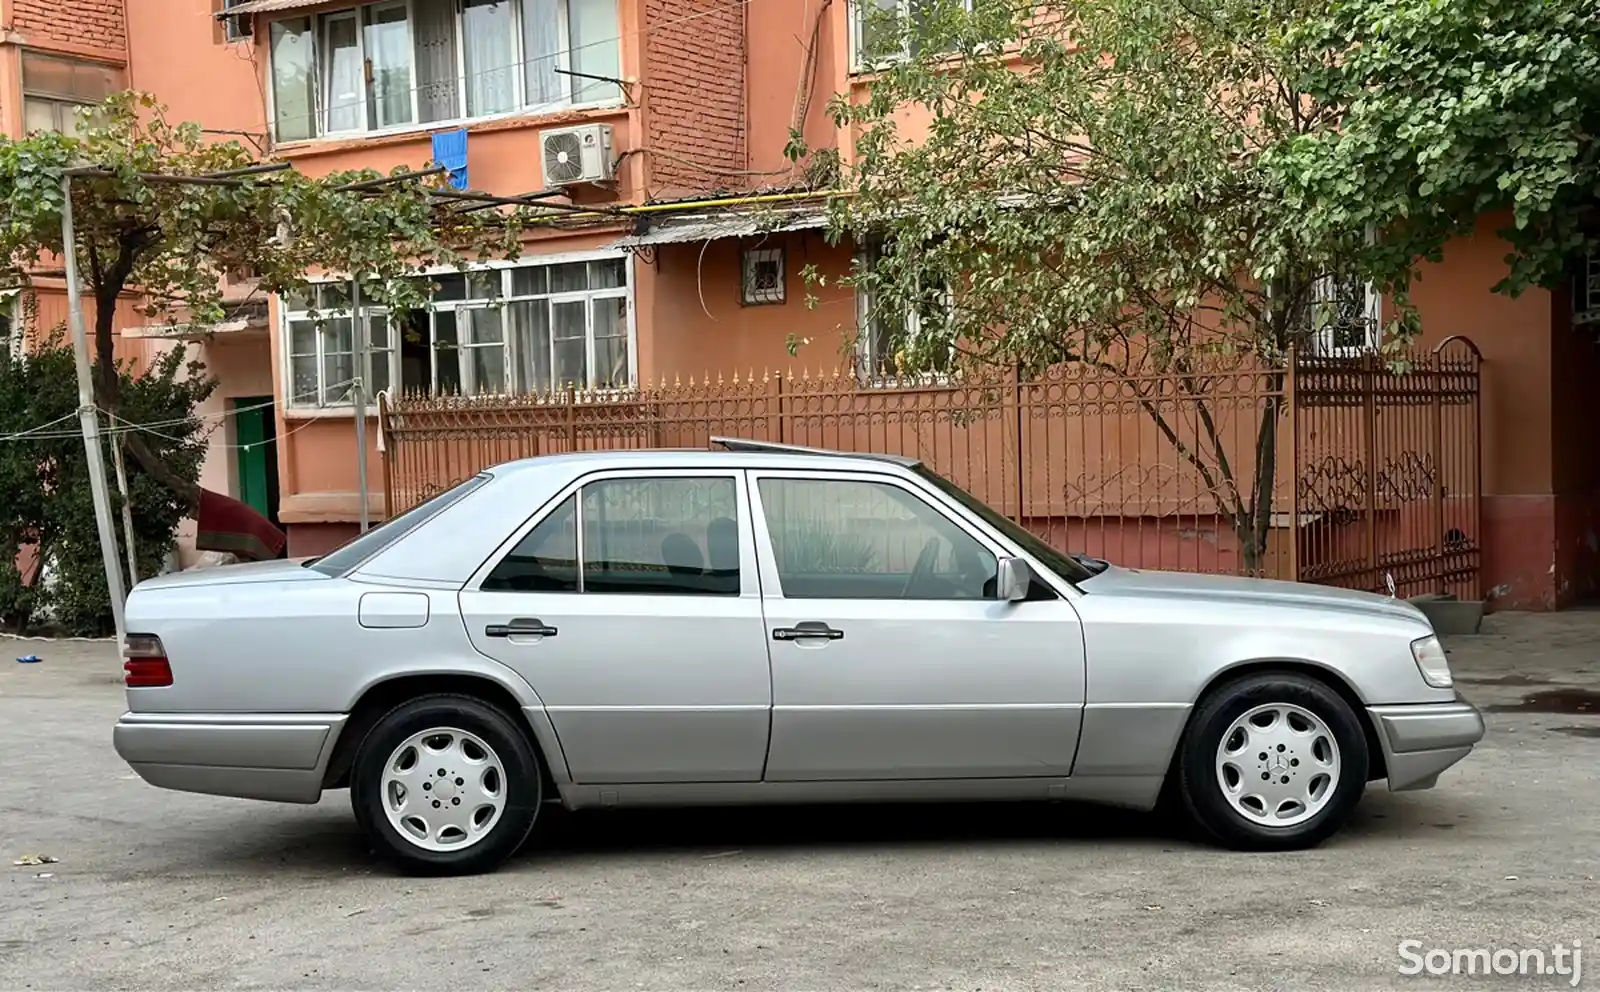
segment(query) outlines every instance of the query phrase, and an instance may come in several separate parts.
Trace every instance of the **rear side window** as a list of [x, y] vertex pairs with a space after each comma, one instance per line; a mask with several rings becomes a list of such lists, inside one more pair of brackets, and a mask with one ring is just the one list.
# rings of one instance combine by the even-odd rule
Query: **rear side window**
[[327, 555], [307, 561], [306, 566], [332, 576], [343, 575], [386, 548], [427, 521], [466, 497], [489, 481], [491, 475], [479, 474], [441, 493], [361, 535]]
[[486, 591], [523, 592], [577, 592], [579, 588], [576, 518], [576, 496], [569, 496], [565, 501], [522, 539], [496, 566], [481, 587]]
[[669, 595], [738, 595], [740, 591], [739, 542], [735, 482], [730, 478], [606, 479], [583, 488], [583, 588], [585, 592]]
[[603, 594], [737, 596], [741, 590], [740, 545], [736, 485], [731, 477], [681, 478], [606, 479], [588, 484], [545, 517], [494, 568], [481, 587], [483, 591]]

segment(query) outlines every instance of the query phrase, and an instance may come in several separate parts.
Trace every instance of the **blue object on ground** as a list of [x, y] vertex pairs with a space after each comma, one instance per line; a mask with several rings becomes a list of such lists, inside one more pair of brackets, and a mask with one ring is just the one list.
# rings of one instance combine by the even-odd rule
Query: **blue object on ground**
[[28, 664], [41, 662], [43, 659], [36, 655], [29, 655], [21, 656], [16, 659], [18, 663]]

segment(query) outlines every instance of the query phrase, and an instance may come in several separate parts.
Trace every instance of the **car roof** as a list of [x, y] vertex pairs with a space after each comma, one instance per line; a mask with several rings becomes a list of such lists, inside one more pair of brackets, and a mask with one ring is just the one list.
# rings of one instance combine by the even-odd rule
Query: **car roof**
[[722, 467], [819, 468], [869, 467], [886, 463], [905, 468], [915, 468], [921, 464], [920, 459], [889, 454], [846, 452], [725, 437], [713, 437], [710, 442], [724, 449], [650, 448], [565, 452], [507, 462], [488, 470], [498, 476], [532, 470], [543, 471], [565, 464], [580, 464], [592, 469], [635, 466], [642, 463], [659, 468], [696, 468], [711, 463]]

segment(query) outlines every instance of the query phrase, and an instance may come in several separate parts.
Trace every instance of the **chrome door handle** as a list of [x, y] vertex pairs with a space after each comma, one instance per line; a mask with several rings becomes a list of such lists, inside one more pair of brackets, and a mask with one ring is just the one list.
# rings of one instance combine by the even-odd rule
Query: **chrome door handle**
[[815, 640], [828, 640], [832, 641], [844, 639], [844, 631], [832, 628], [824, 622], [808, 621], [789, 628], [777, 628], [773, 630], [773, 639], [777, 641]]
[[486, 637], [505, 638], [520, 635], [550, 637], [556, 636], [558, 632], [557, 628], [546, 625], [539, 619], [517, 618], [506, 624], [491, 624], [486, 627], [485, 632]]

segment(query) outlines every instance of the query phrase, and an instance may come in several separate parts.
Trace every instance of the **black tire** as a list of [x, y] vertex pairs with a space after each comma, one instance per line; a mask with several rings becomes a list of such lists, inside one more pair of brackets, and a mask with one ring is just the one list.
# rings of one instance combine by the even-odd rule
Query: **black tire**
[[[1177, 792], [1187, 817], [1211, 840], [1238, 850], [1290, 850], [1314, 847], [1335, 833], [1347, 822], [1365, 790], [1370, 754], [1363, 726], [1348, 702], [1326, 684], [1305, 675], [1284, 672], [1248, 675], [1226, 684], [1209, 693], [1197, 708], [1180, 743], [1177, 765]], [[1289, 826], [1273, 826], [1249, 820], [1224, 797], [1217, 768], [1218, 748], [1233, 722], [1253, 708], [1272, 703], [1295, 705], [1311, 712], [1327, 726], [1339, 750], [1340, 768], [1333, 794], [1315, 815]]]
[[[431, 694], [403, 703], [377, 721], [357, 750], [351, 772], [351, 802], [357, 822], [375, 850], [408, 873], [438, 875], [464, 875], [494, 870], [520, 848], [533, 828], [542, 802], [543, 777], [538, 754], [526, 733], [505, 712], [474, 697], [454, 694]], [[419, 846], [394, 827], [385, 811], [382, 778], [387, 760], [409, 737], [434, 728], [448, 728], [474, 735], [493, 750], [504, 771], [505, 802], [499, 820], [479, 839], [459, 849], [438, 851]]]

